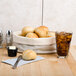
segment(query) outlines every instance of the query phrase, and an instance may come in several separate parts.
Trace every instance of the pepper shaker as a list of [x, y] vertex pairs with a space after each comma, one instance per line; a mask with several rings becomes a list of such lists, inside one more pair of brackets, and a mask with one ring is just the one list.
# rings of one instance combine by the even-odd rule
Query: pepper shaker
[[12, 46], [13, 42], [13, 34], [11, 30], [8, 30], [6, 33], [6, 47], [11, 46]]
[[0, 31], [0, 48], [4, 47], [3, 46], [3, 34], [1, 30]]

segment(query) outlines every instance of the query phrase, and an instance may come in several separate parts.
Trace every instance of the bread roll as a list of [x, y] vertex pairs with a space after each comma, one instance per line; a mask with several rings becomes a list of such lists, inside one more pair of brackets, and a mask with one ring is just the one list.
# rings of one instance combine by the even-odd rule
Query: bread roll
[[34, 33], [27, 33], [26, 37], [31, 38], [38, 38], [38, 35]]
[[26, 36], [22, 34], [22, 33], [20, 34], [18, 35], [20, 36]]
[[55, 37], [55, 32], [48, 31], [47, 33], [47, 37]]
[[29, 50], [25, 50], [22, 55], [22, 58], [25, 60], [31, 60], [36, 59], [37, 55], [33, 50], [27, 49]]
[[22, 30], [22, 36], [25, 36], [27, 33], [34, 32], [34, 28], [33, 28], [29, 26], [25, 26]]
[[35, 29], [35, 33], [41, 38], [45, 38], [48, 31], [48, 27], [44, 26], [41, 26]]
[[40, 26], [40, 28], [41, 28], [48, 32], [48, 27], [44, 26]]

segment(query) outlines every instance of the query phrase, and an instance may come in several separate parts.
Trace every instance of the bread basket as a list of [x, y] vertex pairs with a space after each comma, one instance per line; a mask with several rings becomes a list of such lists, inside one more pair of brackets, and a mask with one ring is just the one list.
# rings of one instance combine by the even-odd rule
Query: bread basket
[[[21, 33], [21, 31], [17, 31], [13, 33], [13, 41], [15, 46], [16, 45], [20, 49], [20, 51], [26, 50], [26, 49], [33, 49], [37, 51], [39, 50], [40, 51], [40, 49], [42, 49], [43, 50], [45, 48], [48, 49], [49, 52], [49, 48], [51, 47], [52, 49], [51, 50], [53, 50], [54, 49], [55, 50], [55, 37], [48, 37], [48, 38], [27, 38], [27, 37], [22, 37], [22, 36], [19, 36], [20, 33]], [[54, 47], [52, 48], [52, 46]], [[42, 49], [43, 48], [43, 49]], [[42, 51], [43, 52], [43, 51]], [[46, 53], [46, 52], [45, 53]]]

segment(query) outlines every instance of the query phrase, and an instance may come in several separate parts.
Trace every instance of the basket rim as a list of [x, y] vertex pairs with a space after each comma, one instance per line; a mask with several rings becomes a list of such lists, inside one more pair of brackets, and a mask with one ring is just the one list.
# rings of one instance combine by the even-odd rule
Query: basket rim
[[[15, 31], [17, 32], [13, 32], [13, 36], [14, 35], [21, 38], [33, 39], [45, 39], [56, 38], [54, 37], [43, 38], [31, 38], [20, 36], [18, 35], [22, 32], [20, 31]], [[53, 32], [53, 31], [52, 30], [52, 32]]]

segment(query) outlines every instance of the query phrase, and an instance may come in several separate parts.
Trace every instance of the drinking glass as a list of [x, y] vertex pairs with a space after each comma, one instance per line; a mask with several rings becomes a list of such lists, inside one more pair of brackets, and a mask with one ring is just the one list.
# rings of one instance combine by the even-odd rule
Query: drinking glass
[[68, 54], [69, 50], [72, 37], [72, 32], [66, 32], [62, 31], [64, 32], [56, 32], [56, 46], [58, 58], [65, 58]]

